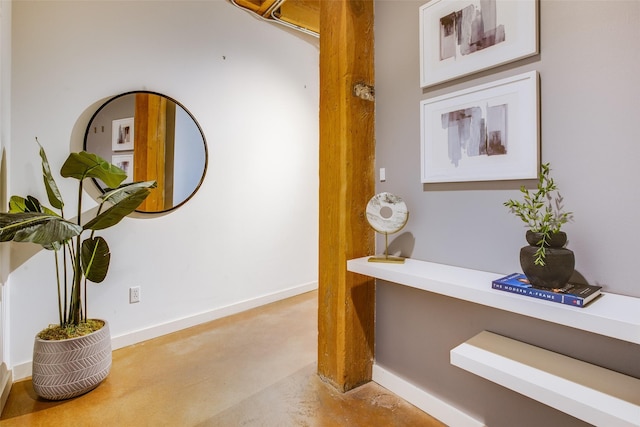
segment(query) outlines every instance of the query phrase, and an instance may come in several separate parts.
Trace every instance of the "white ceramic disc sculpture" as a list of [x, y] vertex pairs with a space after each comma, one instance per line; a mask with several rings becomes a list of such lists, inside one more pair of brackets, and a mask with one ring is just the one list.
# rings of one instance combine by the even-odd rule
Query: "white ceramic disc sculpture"
[[406, 224], [408, 220], [408, 211], [405, 203], [400, 197], [387, 192], [383, 192], [372, 197], [368, 203], [366, 209], [366, 217], [371, 227], [377, 232], [385, 235], [385, 252], [383, 256], [370, 257], [368, 261], [375, 262], [385, 262], [400, 263], [404, 262], [404, 258], [389, 256], [388, 251], [388, 234], [392, 234], [401, 230]]

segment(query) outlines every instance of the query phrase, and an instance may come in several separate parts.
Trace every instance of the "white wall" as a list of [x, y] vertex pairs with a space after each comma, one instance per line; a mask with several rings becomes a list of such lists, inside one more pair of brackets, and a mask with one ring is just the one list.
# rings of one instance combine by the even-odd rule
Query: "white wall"
[[[426, 0], [402, 1], [377, 0], [376, 5], [376, 166], [386, 168], [387, 181], [377, 185], [377, 190], [396, 193], [404, 198], [411, 214], [400, 247], [413, 258], [500, 273], [519, 271], [519, 248], [525, 245], [523, 225], [501, 203], [518, 195], [519, 182], [460, 183], [423, 186], [420, 182], [420, 132], [419, 101], [527, 71], [539, 70], [541, 85], [541, 161], [549, 162], [568, 208], [575, 212], [575, 222], [565, 227], [576, 258], [576, 269], [588, 282], [602, 285], [606, 291], [640, 297], [640, 287], [636, 281], [637, 259], [636, 243], [640, 237], [637, 221], [640, 202], [638, 158], [640, 153], [637, 124], [640, 113], [640, 49], [636, 48], [640, 35], [640, 3], [636, 1], [574, 1], [543, 0], [540, 4], [540, 55], [425, 90], [419, 85], [418, 9]], [[450, 365], [448, 351], [483, 330], [488, 330], [640, 378], [640, 346], [431, 294], [380, 281], [377, 288], [376, 363], [490, 426], [576, 426], [585, 424]]]
[[[11, 194], [33, 194], [46, 201], [42, 190], [35, 136], [44, 145], [56, 172], [70, 151], [81, 149], [84, 130], [97, 102], [120, 93], [138, 89], [160, 92], [181, 102], [198, 119], [209, 145], [208, 173], [198, 193], [182, 208], [163, 216], [130, 218], [104, 233], [112, 249], [112, 264], [106, 282], [90, 288], [89, 316], [109, 319], [113, 336], [123, 345], [149, 335], [135, 332], [156, 327], [177, 321], [181, 326], [315, 287], [317, 279], [318, 165], [318, 40], [257, 20], [224, 0], [219, 1], [16, 1], [13, 6], [13, 57], [11, 167]], [[42, 327], [57, 320], [52, 254], [34, 251], [24, 244], [12, 247], [11, 298], [11, 355], [14, 366], [27, 367], [31, 358], [32, 338]], [[70, 213], [74, 211], [75, 182], [58, 179]], [[128, 305], [128, 287], [141, 286], [142, 303]]]
[[[0, 1], [0, 212], [7, 210], [7, 197], [8, 176], [6, 156], [10, 139], [10, 122], [10, 111], [9, 107], [11, 90], [10, 89], [11, 39], [11, 2]], [[8, 339], [9, 333], [7, 318], [8, 314], [8, 293], [6, 284], [8, 279], [9, 263], [9, 253], [7, 245], [0, 245], [0, 414], [8, 396], [10, 388], [12, 377], [8, 367], [10, 362], [6, 343]]]

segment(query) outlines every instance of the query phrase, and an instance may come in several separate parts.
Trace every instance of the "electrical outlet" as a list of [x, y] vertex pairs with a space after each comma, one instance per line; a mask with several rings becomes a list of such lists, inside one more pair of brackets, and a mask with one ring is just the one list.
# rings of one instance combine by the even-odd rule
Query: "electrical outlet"
[[130, 304], [140, 302], [140, 295], [141, 291], [139, 286], [134, 286], [136, 287], [130, 287], [129, 290], [129, 298]]

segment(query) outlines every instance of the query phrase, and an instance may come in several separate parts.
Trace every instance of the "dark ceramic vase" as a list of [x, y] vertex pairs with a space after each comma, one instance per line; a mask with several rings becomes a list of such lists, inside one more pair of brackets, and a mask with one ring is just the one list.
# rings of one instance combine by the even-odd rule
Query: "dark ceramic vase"
[[533, 286], [548, 288], [561, 288], [566, 285], [574, 272], [575, 264], [575, 260], [574, 253], [570, 250], [563, 247], [567, 241], [566, 233], [562, 232], [558, 232], [551, 235], [551, 239], [546, 246], [545, 265], [541, 266], [534, 263], [535, 259], [535, 254], [538, 249], [542, 234], [527, 231], [526, 238], [529, 245], [521, 248], [520, 255], [520, 263], [523, 271]]

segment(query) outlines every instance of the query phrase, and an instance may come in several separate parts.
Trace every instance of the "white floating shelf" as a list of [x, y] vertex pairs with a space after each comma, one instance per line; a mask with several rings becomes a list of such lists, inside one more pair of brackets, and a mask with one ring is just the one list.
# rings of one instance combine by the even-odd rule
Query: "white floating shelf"
[[611, 427], [624, 426], [640, 426], [640, 379], [625, 375], [521, 342], [485, 331], [479, 334], [450, 351], [450, 359], [452, 364], [493, 382], [594, 425]]
[[585, 307], [581, 308], [509, 293], [490, 288], [492, 281], [507, 274], [492, 273], [411, 259], [406, 259], [404, 264], [368, 262], [369, 257], [347, 260], [347, 270], [352, 272], [443, 295], [575, 328], [633, 343], [640, 344], [640, 299], [621, 295], [606, 293]]

